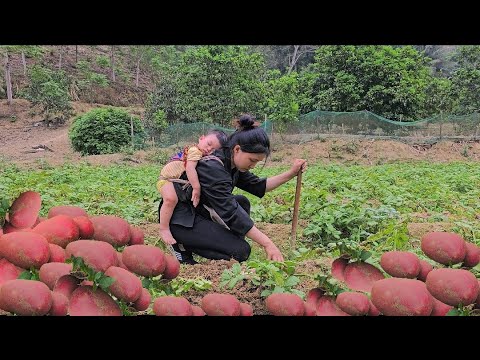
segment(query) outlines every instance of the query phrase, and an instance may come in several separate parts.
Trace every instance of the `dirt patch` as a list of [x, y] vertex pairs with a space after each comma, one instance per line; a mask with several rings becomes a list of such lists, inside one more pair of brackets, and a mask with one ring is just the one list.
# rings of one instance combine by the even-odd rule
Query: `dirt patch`
[[408, 223], [407, 228], [409, 234], [412, 238], [420, 240], [426, 233], [431, 232], [441, 232], [445, 231], [447, 232], [452, 230], [453, 224], [448, 222], [437, 222], [433, 223]]
[[[73, 150], [68, 135], [68, 131], [75, 117], [96, 108], [106, 107], [108, 105], [71, 102], [74, 109], [74, 116], [67, 120], [65, 124], [54, 127], [45, 127], [42, 116], [35, 113], [27, 100], [15, 99], [10, 107], [5, 100], [0, 101], [0, 155], [2, 160], [15, 163], [21, 167], [36, 167], [45, 163], [51, 166], [59, 166], [66, 163], [86, 162], [95, 165], [105, 165], [115, 163], [130, 163], [137, 164], [142, 162], [142, 157], [147, 156], [143, 150], [132, 156], [122, 153], [103, 155], [82, 156]], [[144, 109], [134, 108], [127, 108], [130, 112], [137, 115], [142, 113]]]

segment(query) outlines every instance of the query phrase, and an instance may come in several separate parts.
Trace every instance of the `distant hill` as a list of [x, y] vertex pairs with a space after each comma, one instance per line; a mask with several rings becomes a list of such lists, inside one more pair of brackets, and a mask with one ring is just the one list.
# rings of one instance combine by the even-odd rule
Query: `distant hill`
[[[70, 78], [78, 81], [82, 81], [82, 74], [78, 64], [82, 62], [90, 67], [91, 71], [98, 75], [106, 78], [109, 86], [95, 86], [89, 91], [81, 91], [73, 83], [71, 89], [72, 100], [82, 101], [117, 106], [142, 105], [148, 93], [153, 87], [152, 72], [140, 67], [138, 86], [136, 86], [136, 62], [129, 46], [114, 46], [115, 82], [112, 78], [110, 66], [104, 64], [111, 59], [111, 46], [97, 45], [99, 46], [67, 45], [65, 46], [39, 46], [41, 55], [34, 57], [25, 57], [27, 68], [35, 64], [41, 64], [50, 68], [62, 68]], [[17, 99], [22, 89], [27, 85], [28, 79], [24, 73], [24, 69], [21, 52], [10, 52], [11, 75], [13, 90], [13, 97]], [[0, 94], [0, 98], [6, 98], [5, 88]], [[5, 86], [4, 81], [1, 86]]]
[[420, 45], [415, 47], [420, 50], [424, 50], [426, 55], [433, 59], [432, 65], [438, 73], [441, 71], [444, 75], [449, 76], [455, 70], [456, 64], [451, 58], [459, 46], [457, 45]]

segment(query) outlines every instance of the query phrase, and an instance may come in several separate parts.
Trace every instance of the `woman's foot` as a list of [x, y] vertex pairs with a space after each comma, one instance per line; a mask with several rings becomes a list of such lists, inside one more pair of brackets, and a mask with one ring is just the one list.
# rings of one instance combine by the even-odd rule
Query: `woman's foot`
[[198, 262], [193, 259], [193, 255], [191, 251], [185, 249], [182, 244], [177, 243], [172, 246], [175, 253], [175, 255], [177, 259], [181, 264], [185, 264], [192, 265], [198, 264]]

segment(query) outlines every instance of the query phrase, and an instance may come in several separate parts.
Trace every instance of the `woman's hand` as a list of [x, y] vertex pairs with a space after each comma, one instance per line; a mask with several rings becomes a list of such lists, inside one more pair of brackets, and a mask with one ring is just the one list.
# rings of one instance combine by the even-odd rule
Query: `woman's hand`
[[292, 176], [296, 176], [301, 169], [302, 173], [306, 171], [307, 167], [307, 161], [303, 159], [295, 159], [292, 166], [291, 167], [290, 172], [294, 175]]
[[273, 243], [266, 246], [265, 245], [265, 250], [267, 255], [267, 259], [270, 260], [274, 261], [283, 262], [284, 260], [283, 256], [278, 248], [277, 248]]

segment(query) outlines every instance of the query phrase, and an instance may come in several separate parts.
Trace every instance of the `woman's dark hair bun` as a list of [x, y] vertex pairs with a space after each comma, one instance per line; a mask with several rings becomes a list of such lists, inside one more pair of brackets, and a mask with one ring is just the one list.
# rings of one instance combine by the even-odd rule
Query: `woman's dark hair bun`
[[258, 126], [259, 126], [259, 124], [255, 119], [254, 117], [248, 114], [243, 114], [240, 118], [235, 120], [235, 126], [239, 131], [248, 130], [252, 129]]

